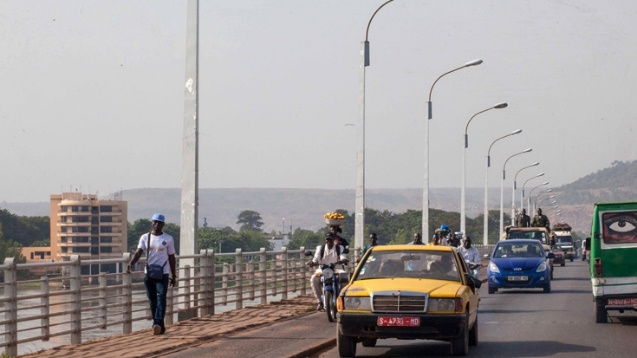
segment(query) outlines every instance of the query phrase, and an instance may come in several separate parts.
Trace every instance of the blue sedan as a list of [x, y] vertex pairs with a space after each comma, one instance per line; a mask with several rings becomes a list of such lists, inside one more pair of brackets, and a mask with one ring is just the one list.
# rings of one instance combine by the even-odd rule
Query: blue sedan
[[487, 271], [488, 293], [493, 294], [499, 289], [513, 289], [542, 288], [545, 293], [551, 293], [550, 268], [546, 258], [552, 258], [553, 254], [545, 252], [540, 241], [532, 239], [510, 239], [498, 242], [491, 256]]

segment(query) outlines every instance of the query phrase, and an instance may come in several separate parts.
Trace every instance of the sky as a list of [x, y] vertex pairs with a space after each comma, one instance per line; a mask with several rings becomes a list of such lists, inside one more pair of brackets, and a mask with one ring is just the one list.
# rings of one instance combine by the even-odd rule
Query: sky
[[[519, 172], [518, 184], [542, 171], [545, 175], [528, 183], [558, 187], [621, 161], [637, 160], [635, 94], [637, 90], [637, 2], [632, 0], [598, 1], [594, 0], [516, 1], [492, 0], [442, 1], [395, 0], [378, 11], [369, 28], [370, 66], [366, 68], [365, 104], [366, 188], [422, 188], [425, 169], [425, 127], [429, 89], [438, 76], [477, 58], [483, 64], [463, 69], [442, 78], [432, 91], [433, 119], [429, 121], [429, 172], [431, 188], [461, 187], [465, 125], [474, 114], [503, 101], [508, 108], [487, 111], [473, 118], [468, 129], [469, 146], [466, 150], [466, 187], [484, 188], [487, 152], [492, 141], [519, 128], [523, 133], [497, 141], [490, 150], [489, 187], [500, 188], [504, 159], [529, 147], [533, 151], [510, 159], [506, 166], [508, 188], [516, 171], [537, 161], [541, 165]], [[74, 190], [102, 195], [132, 188], [180, 188], [183, 131], [187, 0], [1, 0], [0, 5], [0, 33], [2, 40], [0, 63], [0, 161], [2, 168], [1, 202], [47, 202], [51, 194]], [[355, 189], [356, 179], [357, 126], [359, 115], [361, 46], [370, 17], [384, 1], [360, 0], [208, 0], [200, 2], [199, 75], [199, 188], [294, 188]]]

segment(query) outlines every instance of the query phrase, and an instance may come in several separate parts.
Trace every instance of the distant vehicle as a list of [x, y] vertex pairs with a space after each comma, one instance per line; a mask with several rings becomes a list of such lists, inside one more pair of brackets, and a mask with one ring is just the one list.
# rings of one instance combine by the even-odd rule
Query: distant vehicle
[[[542, 245], [545, 252], [551, 252], [550, 234], [548, 229], [544, 227], [511, 227], [508, 232], [507, 239], [534, 239], [540, 241]], [[554, 262], [556, 254], [554, 253], [550, 259], [548, 259], [548, 263], [550, 268], [550, 278], [553, 279], [554, 277]], [[560, 255], [559, 251], [557, 254]]]
[[594, 304], [595, 319], [597, 323], [606, 323], [608, 319], [608, 311], [616, 311], [622, 313], [626, 311], [637, 311], [637, 267], [634, 263], [637, 256], [637, 202], [625, 202], [621, 203], [594, 203], [591, 230], [591, 237], [586, 239], [586, 249], [590, 249], [590, 271]]
[[356, 346], [360, 341], [364, 347], [374, 347], [378, 339], [394, 338], [411, 340], [426, 339], [447, 341], [451, 343], [451, 353], [455, 355], [467, 355], [469, 346], [478, 345], [478, 312], [480, 280], [472, 277], [464, 260], [455, 248], [447, 246], [421, 245], [380, 245], [365, 254], [357, 266], [348, 286], [344, 287], [337, 303], [339, 314], [337, 325], [337, 346], [340, 357], [353, 357], [356, 353]]
[[572, 263], [574, 261], [575, 253], [575, 246], [571, 232], [572, 229], [570, 225], [566, 223], [558, 223], [553, 225], [551, 234], [553, 235], [555, 242], [555, 247], [563, 251], [564, 253], [565, 259], [569, 259]]
[[487, 267], [487, 273], [488, 293], [492, 294], [496, 292], [500, 289], [515, 289], [542, 288], [545, 293], [551, 293], [551, 285], [550, 268], [547, 260], [555, 257], [552, 252], [546, 252], [540, 243], [535, 239], [509, 239], [497, 243], [490, 257], [490, 261]]

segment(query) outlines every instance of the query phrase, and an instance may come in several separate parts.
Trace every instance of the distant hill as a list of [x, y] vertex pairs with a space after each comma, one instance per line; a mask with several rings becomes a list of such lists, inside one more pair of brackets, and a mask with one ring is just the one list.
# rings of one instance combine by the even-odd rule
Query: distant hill
[[[203, 225], [205, 219], [209, 227], [230, 227], [238, 229], [236, 222], [238, 214], [244, 210], [254, 210], [262, 215], [265, 232], [289, 230], [290, 226], [316, 230], [323, 227], [323, 213], [337, 209], [354, 210], [355, 190], [301, 189], [227, 188], [223, 189], [199, 189], [199, 224]], [[577, 231], [587, 233], [590, 229], [592, 203], [612, 201], [637, 201], [637, 160], [630, 162], [613, 162], [611, 166], [581, 178], [570, 184], [555, 188], [550, 194], [555, 196], [559, 206], [560, 216], [556, 216], [557, 220], [567, 222]], [[180, 189], [145, 188], [121, 191], [121, 198], [129, 202], [129, 223], [141, 218], [148, 218], [155, 212], [164, 212], [169, 222], [180, 223]], [[422, 210], [422, 189], [366, 189], [366, 207], [382, 211], [400, 213], [410, 210]], [[436, 188], [430, 190], [430, 208], [459, 212], [460, 202], [460, 188]], [[49, 216], [49, 202], [35, 203], [0, 203], [0, 207], [20, 216]], [[468, 188], [466, 193], [467, 201], [467, 216], [476, 217], [483, 212], [484, 188]], [[500, 189], [489, 189], [489, 209], [499, 209]], [[511, 208], [511, 188], [505, 188], [504, 206], [507, 211]]]

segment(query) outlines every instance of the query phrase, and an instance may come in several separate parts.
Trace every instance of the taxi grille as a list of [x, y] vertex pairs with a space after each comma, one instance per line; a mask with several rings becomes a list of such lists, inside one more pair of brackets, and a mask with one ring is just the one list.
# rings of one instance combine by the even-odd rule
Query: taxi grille
[[374, 294], [372, 297], [372, 311], [377, 312], [425, 312], [426, 310], [428, 296], [421, 293], [414, 294], [397, 292], [393, 292], [389, 294], [381, 293], [383, 294]]

